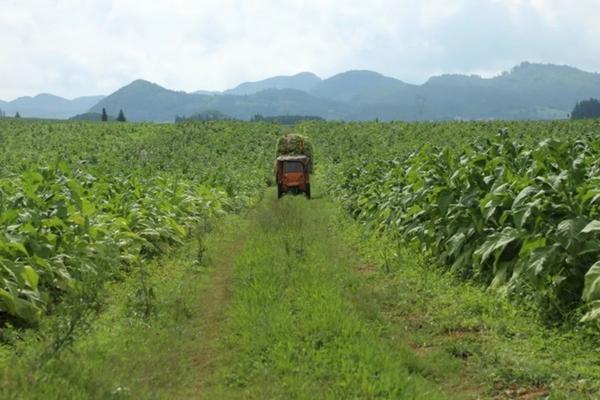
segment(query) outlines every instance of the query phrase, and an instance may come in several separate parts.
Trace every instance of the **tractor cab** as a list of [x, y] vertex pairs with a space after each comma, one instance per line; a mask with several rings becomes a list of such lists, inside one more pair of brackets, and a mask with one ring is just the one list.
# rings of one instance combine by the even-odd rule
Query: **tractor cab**
[[280, 198], [283, 194], [289, 192], [296, 193], [304, 193], [308, 199], [310, 196], [310, 189], [309, 158], [304, 155], [285, 155], [277, 157], [275, 166], [276, 180], [278, 188], [278, 197]]

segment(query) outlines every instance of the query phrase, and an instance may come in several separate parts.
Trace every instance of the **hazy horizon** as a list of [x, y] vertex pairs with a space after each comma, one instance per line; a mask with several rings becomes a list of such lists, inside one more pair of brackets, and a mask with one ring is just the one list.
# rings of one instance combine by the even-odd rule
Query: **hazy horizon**
[[595, 1], [587, 0], [574, 3], [554, 0], [486, 0], [424, 1], [417, 5], [412, 2], [383, 0], [366, 2], [310, 1], [289, 4], [267, 1], [248, 3], [239, 1], [199, 2], [181, 0], [161, 1], [141, 5], [131, 0], [117, 1], [88, 0], [76, 4], [66, 1], [9, 1], [1, 4], [0, 29], [4, 42], [0, 50], [0, 99], [10, 101], [18, 97], [49, 93], [69, 99], [82, 96], [106, 95], [136, 79], [144, 79], [174, 90], [226, 90], [244, 82], [307, 71], [324, 78], [349, 70], [372, 70], [408, 83], [419, 84], [433, 76], [445, 73], [475, 74], [487, 77], [498, 75], [523, 61], [568, 65], [590, 72], [600, 71], [600, 25], [596, 24]]
[[[70, 100], [83, 97], [87, 97], [108, 96], [113, 92], [131, 83], [136, 80], [143, 80], [163, 87], [170, 90], [176, 90], [160, 83], [144, 78], [139, 77], [129, 81], [125, 82], [109, 93], [85, 94], [79, 96], [69, 97], [61, 96], [60, 94], [47, 92], [42, 92], [26, 95], [17, 96], [16, 98], [6, 99], [0, 98], [0, 100], [10, 102], [25, 97], [35, 97], [39, 95], [51, 95], [61, 97]], [[397, 79], [409, 84], [420, 85], [424, 83], [429, 79], [433, 77], [448, 74], [477, 75], [485, 79], [490, 79], [499, 76], [505, 72], [509, 72], [514, 67], [515, 67], [521, 63], [519, 63], [503, 70], [485, 75], [485, 74], [453, 72], [449, 73], [443, 72], [437, 75], [433, 75], [420, 82], [409, 82], [399, 77], [384, 75], [386, 76]], [[275, 77], [288, 76], [292, 76], [303, 73], [310, 73], [313, 71], [300, 71], [286, 75], [280, 75], [266, 76], [255, 81], [249, 81], [239, 82], [230, 87], [218, 90], [197, 89], [183, 90], [184, 92], [191, 93], [204, 90], [215, 92], [223, 92], [234, 88], [239, 85], [244, 83], [260, 81]], [[325, 80], [340, 73], [352, 71], [358, 71], [356, 70], [346, 70], [344, 71], [340, 71], [330, 76], [323, 77], [316, 74], [320, 79]], [[581, 69], [576, 66], [564, 64], [559, 66], [566, 66]], [[542, 64], [527, 60], [522, 62], [528, 62], [532, 64]], [[584, 72], [599, 73], [596, 71], [587, 71], [583, 70]], [[380, 71], [371, 71], [375, 73]]]

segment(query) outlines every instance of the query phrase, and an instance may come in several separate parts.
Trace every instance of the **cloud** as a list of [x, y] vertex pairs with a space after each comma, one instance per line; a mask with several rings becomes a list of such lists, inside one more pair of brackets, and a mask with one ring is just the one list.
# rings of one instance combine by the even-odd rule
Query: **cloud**
[[62, 0], [0, 0], [0, 34], [3, 40], [0, 50], [0, 99], [49, 92], [68, 97], [111, 92], [137, 78], [148, 79], [170, 88], [189, 91], [200, 89], [224, 90], [246, 80], [255, 80], [274, 75], [312, 71], [324, 77], [349, 69], [371, 69], [411, 82], [421, 82], [436, 73], [454, 72], [494, 74], [524, 60], [570, 64], [590, 70], [600, 70], [600, 29], [595, 16], [595, 0], [580, 0], [576, 3], [558, 0], [425, 0], [419, 2], [393, 0], [347, 1], [319, 0], [297, 1], [183, 0], [158, 0], [143, 3], [131, 0], [81, 0], [77, 2]]

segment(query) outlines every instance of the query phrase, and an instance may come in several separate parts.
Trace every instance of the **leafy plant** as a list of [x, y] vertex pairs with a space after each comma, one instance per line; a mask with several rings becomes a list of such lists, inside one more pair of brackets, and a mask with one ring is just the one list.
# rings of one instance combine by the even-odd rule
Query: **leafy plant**
[[[578, 131], [576, 135], [568, 136], [565, 132], [577, 126], [588, 127], [596, 125], [570, 125], [566, 123], [513, 123], [520, 128], [562, 127], [563, 131], [539, 132], [515, 136], [502, 129], [496, 137], [477, 131], [469, 141], [461, 131], [479, 127], [479, 123], [446, 124], [444, 133], [434, 134], [439, 125], [364, 124], [365, 132], [357, 133], [345, 125], [346, 135], [331, 135], [319, 145], [336, 164], [337, 171], [331, 169], [327, 175], [331, 190], [353, 215], [378, 230], [387, 232], [401, 241], [416, 241], [442, 264], [462, 277], [481, 282], [496, 290], [535, 301], [546, 321], [561, 321], [575, 316], [583, 301], [587, 310], [583, 321], [600, 320], [600, 283], [598, 261], [600, 257], [600, 146], [597, 135]], [[433, 128], [426, 140], [405, 135], [407, 128], [414, 132], [428, 126]], [[334, 149], [338, 139], [349, 144], [342, 144], [346, 153]], [[402, 139], [408, 139], [411, 143], [401, 144]], [[535, 137], [545, 138], [536, 144]], [[562, 137], [552, 137], [561, 132]]]
[[4, 150], [0, 156], [0, 316], [19, 324], [36, 325], [45, 313], [51, 312], [69, 295], [80, 290], [83, 283], [101, 275], [114, 280], [122, 273], [135, 270], [140, 276], [140, 294], [143, 314], [148, 315], [152, 308], [153, 292], [144, 264], [145, 259], [165, 252], [178, 245], [199, 225], [205, 225], [208, 219], [229, 212], [234, 212], [256, 201], [269, 177], [273, 145], [280, 129], [270, 124], [246, 124], [233, 122], [187, 123], [172, 125], [142, 124], [98, 124], [79, 122], [42, 122], [3, 120], [0, 124], [0, 138]]

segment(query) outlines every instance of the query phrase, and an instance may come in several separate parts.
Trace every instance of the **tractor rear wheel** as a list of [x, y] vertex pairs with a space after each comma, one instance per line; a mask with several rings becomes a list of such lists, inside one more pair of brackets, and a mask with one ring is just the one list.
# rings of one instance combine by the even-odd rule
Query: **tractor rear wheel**
[[278, 183], [277, 188], [277, 194], [279, 200], [282, 197], [283, 193], [280, 185]]
[[309, 199], [311, 198], [311, 193], [310, 184], [307, 184], [306, 186], [306, 190], [305, 195], [306, 193], [306, 198]]

